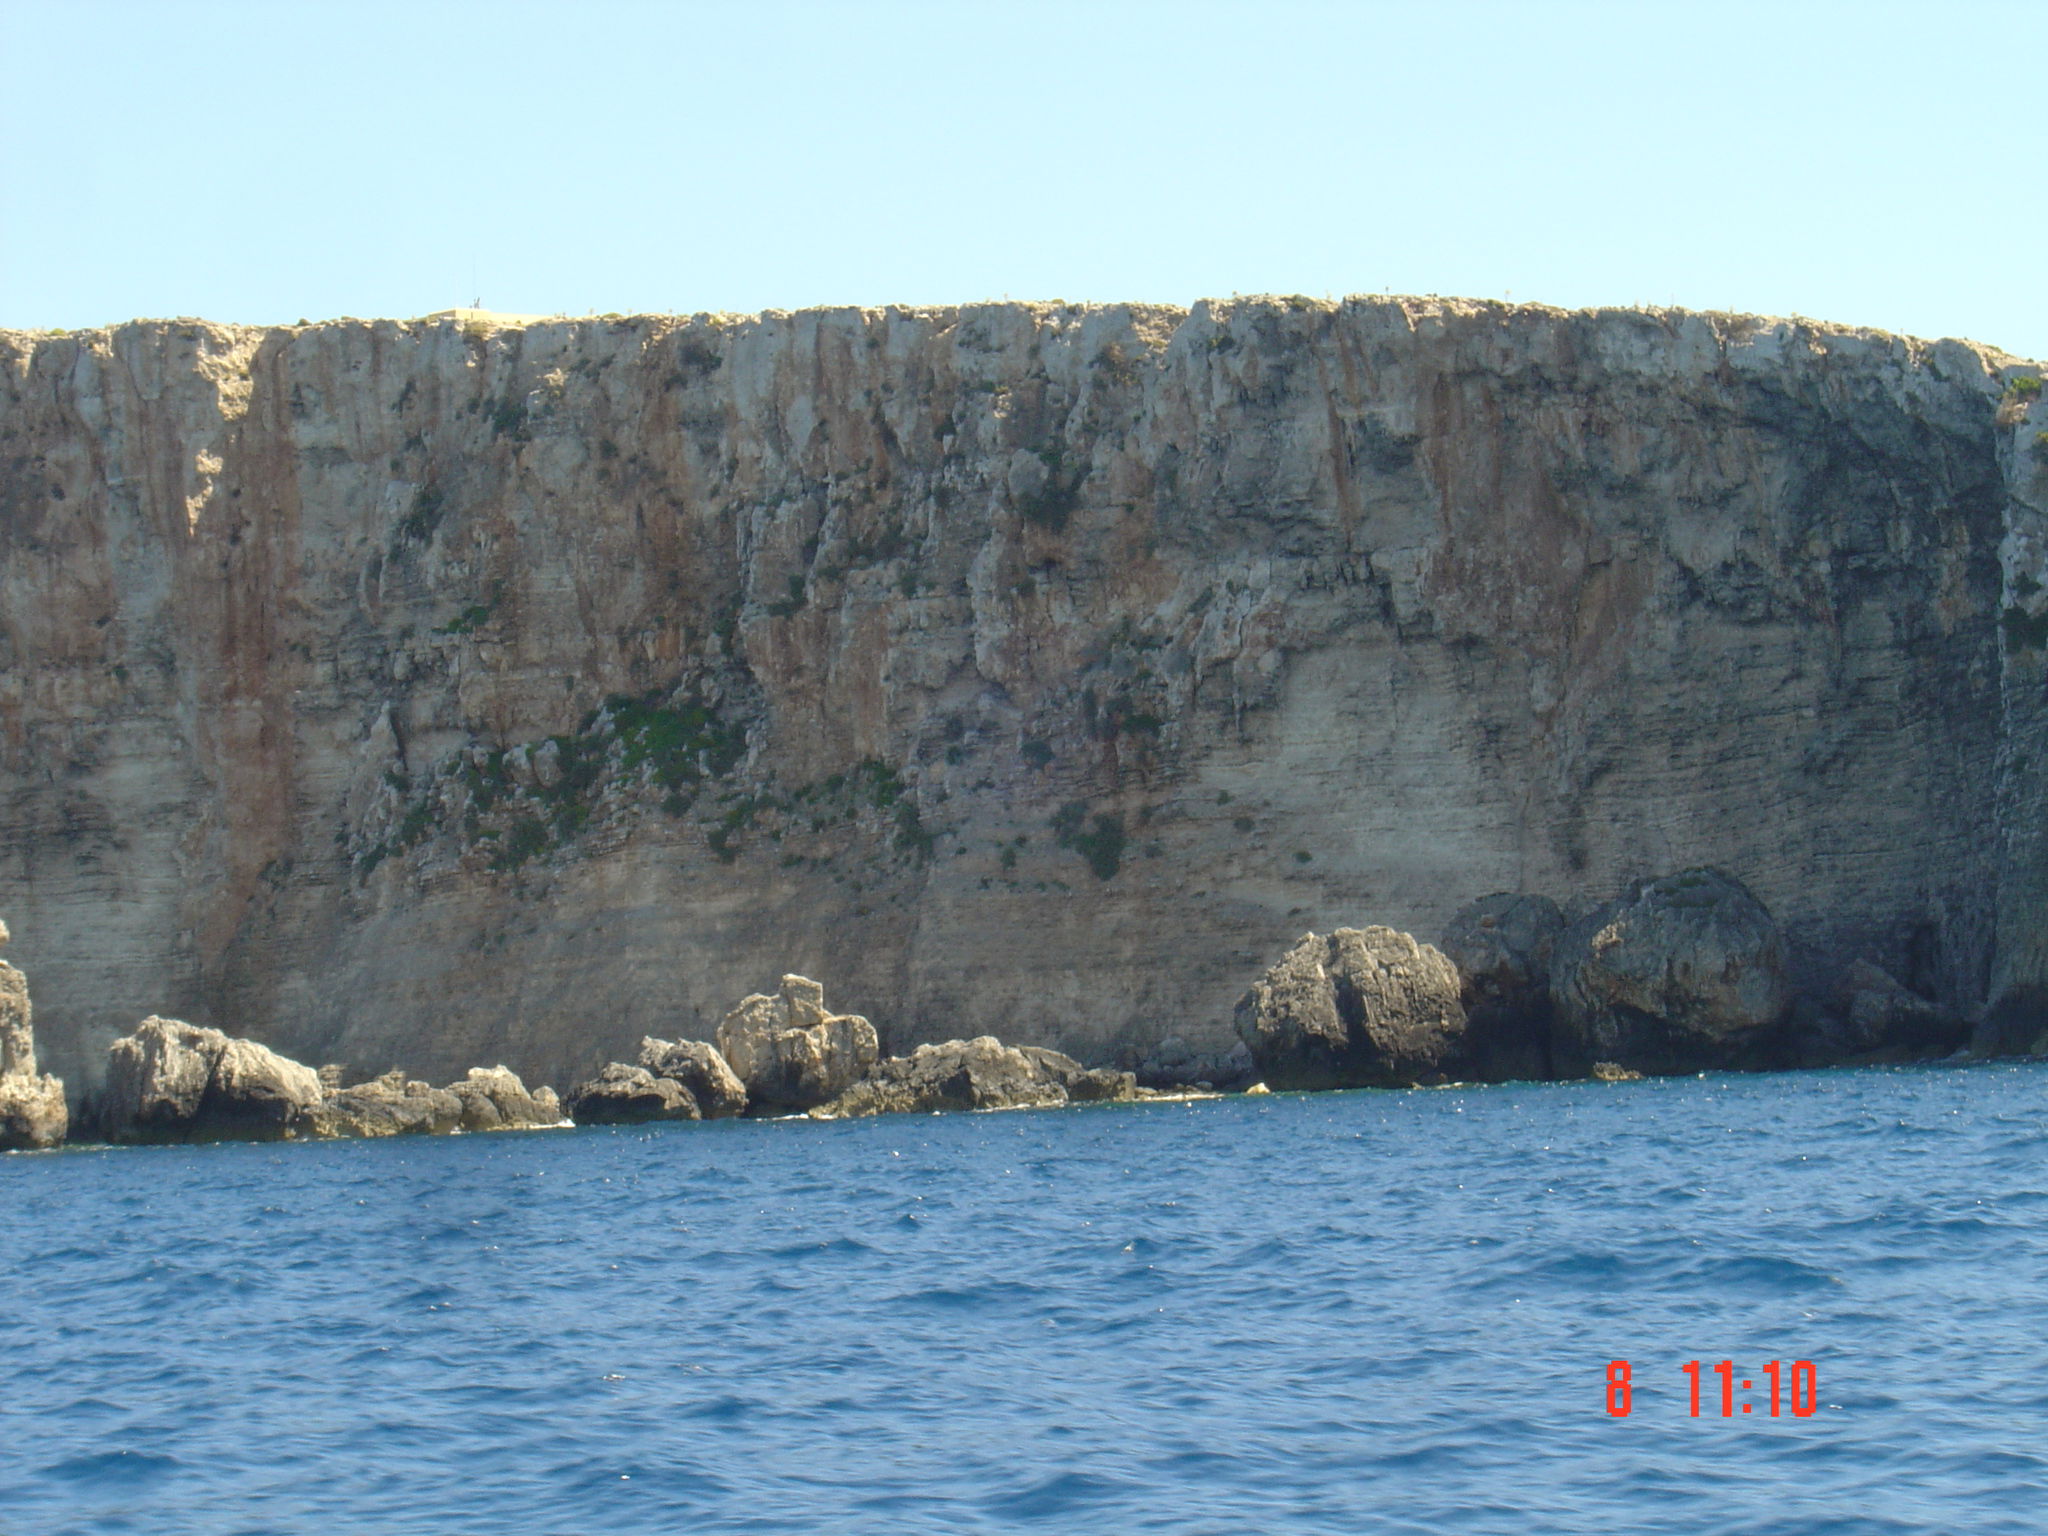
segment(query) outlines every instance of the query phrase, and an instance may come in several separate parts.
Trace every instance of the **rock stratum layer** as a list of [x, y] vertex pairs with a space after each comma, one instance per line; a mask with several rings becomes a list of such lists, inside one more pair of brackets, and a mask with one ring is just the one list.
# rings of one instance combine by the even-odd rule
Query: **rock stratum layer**
[[485, 316], [265, 329], [154, 322], [68, 336], [0, 333], [0, 873], [38, 990], [45, 1057], [78, 1092], [135, 1017], [161, 1011], [262, 1039], [290, 1056], [441, 1080], [482, 1059], [540, 1081], [581, 1081], [647, 1036], [704, 1038], [752, 978], [796, 965], [883, 1026], [882, 1050], [980, 1033], [1132, 1068], [1155, 1046], [1221, 1057], [1238, 995], [1293, 935], [1365, 920], [1428, 935], [1483, 892], [1541, 889], [1577, 912], [1642, 874], [1708, 862], [1735, 871], [1780, 920], [1798, 985], [1864, 957], [2009, 1046], [2038, 1037], [2048, 996], [2048, 711], [2048, 445], [2034, 368], [1979, 346], [1756, 318], [1424, 301], [1288, 299], [1162, 307], [1023, 305], [498, 323]]

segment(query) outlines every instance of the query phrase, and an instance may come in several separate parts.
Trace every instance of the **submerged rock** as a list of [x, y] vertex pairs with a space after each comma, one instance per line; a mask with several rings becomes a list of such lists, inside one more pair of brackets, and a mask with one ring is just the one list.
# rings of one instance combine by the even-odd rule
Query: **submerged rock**
[[869, 1020], [857, 1015], [831, 1015], [824, 1009], [822, 984], [799, 975], [787, 974], [777, 995], [750, 995], [722, 1021], [717, 1032], [717, 1049], [743, 1084], [753, 1106], [803, 1110], [824, 1104], [849, 1090], [879, 1059], [879, 1038]]
[[1071, 1102], [1130, 1099], [1136, 1096], [1136, 1080], [1130, 1073], [1088, 1068], [1061, 1053], [1036, 1047], [1007, 1047], [992, 1035], [919, 1046], [911, 1055], [879, 1061], [870, 1074], [817, 1112], [837, 1118], [891, 1113], [1065, 1105]]
[[1623, 895], [1569, 926], [1556, 940], [1551, 973], [1554, 1058], [1561, 1075], [1585, 1075], [1596, 1059], [1651, 1073], [1685, 1072], [1733, 1065], [1788, 1015], [1792, 1002], [1785, 945], [1771, 914], [1738, 880], [1722, 871], [1702, 868], [1633, 883]]
[[1468, 1027], [1460, 1072], [1487, 1081], [1552, 1076], [1550, 1035], [1552, 1012], [1549, 984], [1553, 945], [1567, 923], [1555, 902], [1541, 895], [1501, 893], [1480, 898], [1457, 911], [1447, 926], [1439, 948], [1457, 969]]
[[1305, 935], [1239, 1000], [1235, 1025], [1262, 1079], [1273, 1088], [1306, 1089], [1406, 1085], [1436, 1077], [1463, 1047], [1467, 1027], [1457, 970], [1440, 951], [1396, 930], [1379, 926]]
[[639, 1056], [640, 1065], [655, 1075], [672, 1079], [689, 1091], [703, 1118], [712, 1119], [743, 1115], [749, 1102], [745, 1086], [717, 1048], [706, 1042], [690, 1040], [672, 1042], [643, 1036]]
[[132, 1034], [110, 1045], [108, 1075], [96, 1105], [99, 1135], [112, 1142], [138, 1142], [234, 1139], [275, 1140], [306, 1133], [310, 1115], [324, 1098], [316, 1071], [256, 1043], [174, 1019], [150, 1016]]
[[700, 1120], [700, 1107], [689, 1089], [671, 1077], [655, 1075], [644, 1067], [612, 1062], [596, 1078], [577, 1086], [568, 1095], [565, 1106], [571, 1119], [580, 1125], [641, 1123], [665, 1120]]
[[[61, 1079], [39, 1071], [33, 1035], [31, 1006], [25, 975], [11, 965], [0, 960], [0, 1151], [50, 1147], [65, 1139], [69, 1121]], [[9, 936], [5, 923], [0, 921], [0, 947], [5, 945]]]

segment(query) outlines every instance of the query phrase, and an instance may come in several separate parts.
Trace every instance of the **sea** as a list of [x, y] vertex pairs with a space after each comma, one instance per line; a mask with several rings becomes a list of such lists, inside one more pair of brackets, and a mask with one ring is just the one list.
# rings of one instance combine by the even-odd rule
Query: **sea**
[[68, 1150], [0, 1159], [0, 1532], [334, 1536], [338, 1533], [1064, 1532], [1287, 1533], [1962, 1533], [2048, 1532], [2048, 1064], [2010, 1064], [1268, 1096], [1014, 1112], [597, 1128], [371, 1142]]

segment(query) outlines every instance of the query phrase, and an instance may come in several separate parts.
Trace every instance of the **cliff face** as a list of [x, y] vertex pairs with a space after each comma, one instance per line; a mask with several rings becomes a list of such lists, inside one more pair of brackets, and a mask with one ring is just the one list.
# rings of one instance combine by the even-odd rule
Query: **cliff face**
[[179, 321], [63, 337], [0, 334], [0, 888], [39, 987], [45, 1057], [76, 1088], [99, 1074], [106, 1040], [159, 1011], [255, 1035], [297, 1058], [442, 1078], [481, 1061], [560, 1083], [654, 1035], [707, 1037], [730, 1002], [791, 969], [822, 977], [899, 1052], [919, 1040], [990, 1033], [1104, 1062], [1173, 1034], [1222, 1050], [1235, 997], [1302, 930], [1379, 921], [1433, 938], [1455, 906], [1493, 889], [1600, 899], [1631, 876], [1713, 861], [1767, 901], [1815, 976], [1855, 954], [2026, 1034], [2048, 982], [2044, 692], [2048, 457], [2014, 360], [1969, 345], [1734, 317], [1388, 300], [1153, 307], [1032, 306], [504, 323], [486, 317], [254, 330]]

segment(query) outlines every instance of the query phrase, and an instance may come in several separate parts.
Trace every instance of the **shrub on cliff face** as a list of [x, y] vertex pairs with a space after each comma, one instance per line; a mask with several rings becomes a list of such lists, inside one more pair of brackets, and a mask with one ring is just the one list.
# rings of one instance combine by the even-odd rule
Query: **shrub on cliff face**
[[506, 437], [518, 444], [530, 440], [529, 412], [525, 401], [511, 396], [491, 407], [489, 422], [494, 437]]
[[494, 860], [494, 867], [502, 870], [515, 867], [543, 851], [550, 841], [546, 825], [536, 817], [527, 816], [516, 820], [503, 840], [502, 846]]
[[2038, 650], [2048, 647], [2048, 613], [2035, 614], [2014, 603], [2003, 611], [2001, 622], [2010, 650]]
[[913, 801], [906, 799], [898, 803], [895, 810], [896, 832], [893, 845], [899, 850], [921, 860], [929, 858], [936, 840], [935, 835], [923, 826], [919, 809]]
[[1090, 826], [1085, 802], [1075, 801], [1065, 805], [1051, 818], [1056, 845], [1079, 853], [1099, 880], [1108, 881], [1119, 872], [1122, 856], [1128, 840], [1122, 816], [1115, 813], [1097, 813]]
[[2036, 376], [2015, 376], [2006, 381], [1994, 418], [1997, 426], [2010, 428], [2027, 418], [2029, 406], [2042, 394], [2042, 380]]
[[555, 843], [567, 843], [586, 827], [606, 787], [622, 782], [666, 791], [659, 803], [675, 815], [687, 811], [698, 785], [730, 775], [747, 753], [745, 726], [724, 720], [715, 708], [698, 701], [673, 703], [667, 691], [640, 696], [615, 695], [585, 718], [576, 731], [510, 748], [462, 752], [415, 778], [388, 772], [385, 781], [403, 797], [380, 834], [373, 828], [355, 856], [358, 877], [366, 878], [385, 859], [409, 851], [441, 826], [444, 813], [460, 818], [451, 824], [467, 845], [495, 844], [490, 864], [501, 871], [517, 867]]
[[424, 544], [430, 540], [444, 512], [446, 503], [445, 493], [436, 485], [430, 482], [417, 487], [408, 511], [395, 527], [393, 537], [394, 546], [407, 542]]
[[1035, 467], [1026, 462], [1025, 468], [1031, 472], [1012, 484], [1011, 502], [1027, 522], [1056, 534], [1064, 532], [1072, 514], [1080, 505], [1079, 489], [1084, 471], [1070, 471], [1066, 468], [1064, 447], [1055, 444], [1037, 451]]
[[724, 777], [736, 767], [746, 753], [745, 727], [722, 720], [713, 708], [697, 701], [667, 706], [659, 693], [636, 698], [615, 694], [603, 708], [623, 746], [622, 769], [630, 773], [644, 764], [651, 764], [656, 781], [675, 789], [705, 776]]
[[1119, 342], [1110, 342], [1099, 351], [1092, 364], [1108, 382], [1120, 387], [1128, 387], [1138, 382], [1140, 375], [1138, 367]]

